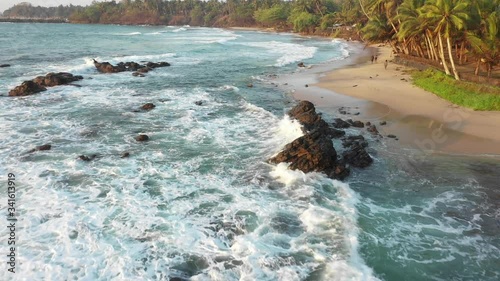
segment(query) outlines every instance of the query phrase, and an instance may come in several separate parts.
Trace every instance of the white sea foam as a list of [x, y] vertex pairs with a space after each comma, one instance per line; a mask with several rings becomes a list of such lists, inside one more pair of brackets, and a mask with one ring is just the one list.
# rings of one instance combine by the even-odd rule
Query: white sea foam
[[183, 27], [180, 28], [178, 28], [171, 31], [176, 33], [178, 32], [185, 31], [187, 30], [187, 29]]
[[128, 33], [115, 33], [112, 35], [125, 36], [133, 36], [140, 35], [143, 33], [139, 32], [132, 32]]
[[269, 42], [261, 42], [241, 43], [244, 45], [260, 48], [264, 48], [273, 54], [277, 54], [282, 55], [276, 61], [275, 66], [279, 67], [287, 65], [296, 62], [314, 57], [314, 55], [317, 51], [317, 47], [306, 46], [298, 44], [292, 43], [288, 43], [276, 41], [271, 41]]

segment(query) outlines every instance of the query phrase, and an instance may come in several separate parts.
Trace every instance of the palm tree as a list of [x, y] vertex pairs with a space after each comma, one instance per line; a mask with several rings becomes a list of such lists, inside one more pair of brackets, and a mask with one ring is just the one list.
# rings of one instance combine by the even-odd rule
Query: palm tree
[[485, 20], [485, 33], [481, 36], [476, 34], [472, 32], [468, 32], [467, 37], [475, 52], [479, 56], [475, 72], [476, 76], [479, 70], [479, 66], [481, 62], [485, 63], [487, 66], [487, 74], [489, 78], [491, 75], [491, 71], [494, 66], [500, 62], [500, 34], [499, 29], [500, 15], [497, 11], [493, 11]]
[[443, 36], [446, 39], [449, 57], [453, 72], [456, 80], [460, 80], [458, 73], [456, 69], [452, 53], [451, 39], [453, 31], [462, 29], [465, 27], [466, 21], [469, 17], [467, 13], [467, 9], [470, 3], [463, 0], [429, 0], [427, 4], [423, 8], [424, 16], [434, 28], [434, 32], [437, 36], [439, 41], [441, 59], [444, 67], [447, 74], [449, 74], [449, 70], [447, 70], [447, 65], [444, 56], [444, 49], [442, 40]]
[[419, 43], [419, 39], [424, 41], [427, 46], [428, 52], [428, 58], [432, 60], [432, 52], [430, 48], [434, 46], [429, 46], [426, 36], [425, 31], [426, 26], [423, 21], [421, 16], [419, 8], [424, 4], [425, 0], [406, 0], [397, 8], [397, 16], [394, 18], [401, 23], [399, 26], [399, 32], [397, 33], [398, 39], [406, 44], [410, 45], [410, 52], [412, 48], [418, 52], [421, 52], [421, 56], [424, 57], [423, 51]]

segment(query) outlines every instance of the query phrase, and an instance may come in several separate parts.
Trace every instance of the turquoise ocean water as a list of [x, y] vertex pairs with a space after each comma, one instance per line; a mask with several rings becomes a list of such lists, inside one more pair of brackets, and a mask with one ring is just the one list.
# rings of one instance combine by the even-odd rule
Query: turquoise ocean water
[[[294, 101], [274, 84], [274, 77], [297, 71], [297, 63], [303, 61], [306, 65], [335, 64], [359, 52], [359, 46], [335, 40], [305, 38], [293, 35], [205, 28], [136, 26], [0, 23], [0, 63], [12, 64], [10, 68], [0, 68], [0, 211], [6, 225], [7, 173], [14, 173], [17, 179], [18, 237], [18, 272], [12, 276], [3, 260], [0, 280], [170, 280], [355, 280], [500, 280], [500, 159], [493, 156], [461, 156], [437, 155], [372, 141], [370, 152], [375, 159], [374, 165], [363, 171], [357, 171], [344, 183], [331, 180], [318, 173], [307, 174], [287, 170], [285, 165], [269, 165], [265, 161], [289, 142], [302, 134], [299, 125], [284, 115]], [[82, 87], [61, 86], [33, 96], [13, 98], [7, 96], [8, 90], [26, 80], [54, 71], [66, 71], [86, 78], [76, 83]], [[93, 66], [92, 58], [115, 63], [122, 61], [168, 61], [172, 67], [154, 69], [142, 78], [132, 77], [131, 73], [99, 74]], [[1, 227], [1, 257], [7, 254], [7, 231]], [[52, 144], [52, 150], [27, 153], [30, 149], [46, 143]], [[134, 112], [147, 101], [157, 105], [150, 112]], [[149, 143], [137, 143], [133, 138], [140, 133], [150, 135]], [[93, 162], [77, 160], [80, 154], [99, 154]], [[324, 113], [326, 120], [335, 116], [333, 111]], [[128, 158], [119, 158], [125, 150], [132, 155]]]

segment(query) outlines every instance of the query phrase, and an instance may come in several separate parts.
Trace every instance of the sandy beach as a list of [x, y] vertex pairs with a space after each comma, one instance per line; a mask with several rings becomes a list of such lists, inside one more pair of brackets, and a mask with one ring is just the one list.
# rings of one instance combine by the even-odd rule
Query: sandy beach
[[[356, 62], [320, 76], [319, 83], [304, 88], [303, 80], [300, 90], [294, 91], [294, 97], [300, 100], [307, 99], [322, 106], [347, 111], [343, 119], [350, 118], [354, 120], [369, 121], [376, 124], [382, 135], [392, 134], [397, 136], [401, 144], [428, 151], [462, 154], [500, 154], [500, 112], [473, 111], [453, 104], [417, 87], [412, 85], [411, 78], [407, 73], [408, 68], [392, 63], [392, 56], [390, 47], [376, 47], [365, 51], [358, 57]], [[377, 62], [371, 63], [371, 57], [372, 53], [378, 56]], [[382, 121], [386, 121], [388, 125], [382, 126], [378, 125]], [[387, 69], [383, 68], [386, 60], [388, 61]]]

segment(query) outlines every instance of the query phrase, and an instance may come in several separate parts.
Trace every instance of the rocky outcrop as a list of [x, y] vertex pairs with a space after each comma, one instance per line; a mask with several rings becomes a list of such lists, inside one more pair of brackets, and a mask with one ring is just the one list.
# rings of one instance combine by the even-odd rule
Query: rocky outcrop
[[22, 84], [9, 91], [9, 96], [26, 96], [35, 94], [44, 91], [46, 91], [46, 88], [32, 81], [24, 81]]
[[53, 87], [55, 86], [68, 84], [83, 79], [83, 77], [78, 75], [74, 76], [73, 74], [65, 72], [60, 72], [58, 73], [49, 73], [44, 76], [39, 76], [32, 80], [32, 81], [41, 86], [49, 87]]
[[94, 65], [99, 72], [104, 73], [115, 73], [128, 71], [132, 71], [134, 76], [144, 77], [143, 73], [146, 73], [155, 68], [171, 66], [168, 62], [157, 62], [159, 63], [151, 62], [147, 62], [145, 65], [134, 62], [120, 62], [115, 66], [108, 62], [99, 62], [94, 59], [93, 60]]
[[338, 161], [337, 154], [331, 139], [334, 136], [339, 137], [346, 132], [328, 127], [328, 125], [315, 110], [314, 105], [310, 102], [306, 101], [302, 101], [288, 112], [289, 116], [299, 121], [303, 126], [305, 135], [286, 145], [282, 151], [268, 161], [272, 163], [279, 163], [283, 162], [290, 163], [289, 168], [293, 170], [297, 169], [306, 172], [323, 172], [331, 178], [338, 179], [343, 179], [349, 174], [349, 170], [342, 163]]
[[[331, 128], [328, 125], [316, 111], [314, 105], [307, 101], [302, 101], [288, 112], [289, 116], [296, 119], [303, 125], [304, 135], [287, 144], [283, 150], [268, 161], [275, 164], [284, 162], [289, 163], [289, 168], [293, 170], [300, 170], [304, 172], [323, 172], [330, 178], [342, 180], [346, 178], [350, 172], [349, 166], [363, 168], [368, 166], [374, 161], [365, 149], [369, 144], [362, 135], [344, 137], [345, 131], [339, 129]], [[337, 118], [333, 124], [337, 128], [348, 128], [352, 126], [361, 127], [362, 122], [349, 120], [347, 121]], [[331, 139], [335, 137], [343, 137], [342, 144], [345, 149], [340, 158]]]
[[60, 85], [65, 85], [75, 81], [81, 80], [84, 78], [81, 76], [74, 76], [73, 74], [65, 72], [60, 72], [58, 73], [49, 73], [44, 76], [39, 76], [30, 81], [25, 81], [19, 86], [10, 91], [9, 92], [9, 96], [25, 96], [30, 95], [41, 92], [46, 90], [46, 87], [52, 87]]
[[302, 101], [298, 104], [288, 112], [289, 116], [299, 121], [303, 126], [305, 132], [309, 131], [318, 130], [325, 134], [334, 138], [338, 138], [343, 136], [346, 132], [332, 128], [321, 118], [320, 114], [316, 113], [314, 105], [308, 101]]

